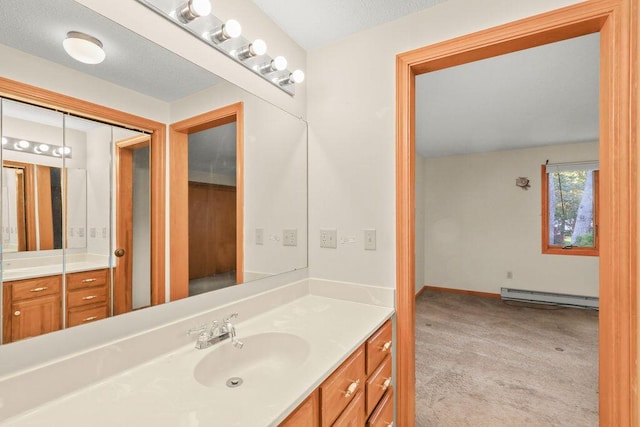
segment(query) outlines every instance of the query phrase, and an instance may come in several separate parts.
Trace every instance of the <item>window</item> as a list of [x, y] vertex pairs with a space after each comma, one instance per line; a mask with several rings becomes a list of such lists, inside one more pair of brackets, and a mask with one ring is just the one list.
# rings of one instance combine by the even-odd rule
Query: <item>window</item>
[[580, 163], [550, 164], [542, 165], [542, 253], [551, 254], [598, 256], [598, 162], [582, 162]]

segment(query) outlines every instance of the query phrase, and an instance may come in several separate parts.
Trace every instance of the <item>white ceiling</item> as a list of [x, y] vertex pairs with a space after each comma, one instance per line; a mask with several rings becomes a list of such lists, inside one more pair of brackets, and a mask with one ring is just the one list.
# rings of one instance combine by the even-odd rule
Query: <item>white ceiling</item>
[[188, 160], [189, 170], [212, 174], [224, 175], [228, 176], [235, 177], [236, 173], [236, 122], [231, 123], [190, 134], [188, 140]]
[[287, 0], [253, 0], [273, 21], [301, 46], [307, 50], [312, 50], [349, 35], [402, 17], [436, 5], [447, 0], [299, 0], [295, 1]]
[[427, 157], [521, 148], [566, 143], [598, 140], [599, 58], [599, 33], [421, 75], [416, 78], [416, 150]]

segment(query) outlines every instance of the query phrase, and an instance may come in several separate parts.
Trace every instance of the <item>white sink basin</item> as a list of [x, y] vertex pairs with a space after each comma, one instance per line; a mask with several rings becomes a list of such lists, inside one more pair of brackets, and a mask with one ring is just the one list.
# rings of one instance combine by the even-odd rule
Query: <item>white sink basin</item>
[[286, 333], [270, 332], [244, 337], [238, 337], [244, 344], [243, 348], [239, 349], [233, 346], [229, 340], [208, 349], [200, 350], [209, 353], [197, 364], [194, 370], [194, 377], [201, 384], [208, 387], [226, 387], [227, 380], [234, 377], [242, 378], [242, 387], [247, 387], [257, 383], [264, 384], [265, 380], [286, 378], [287, 373], [302, 365], [308, 358], [310, 351], [309, 343], [298, 336]]

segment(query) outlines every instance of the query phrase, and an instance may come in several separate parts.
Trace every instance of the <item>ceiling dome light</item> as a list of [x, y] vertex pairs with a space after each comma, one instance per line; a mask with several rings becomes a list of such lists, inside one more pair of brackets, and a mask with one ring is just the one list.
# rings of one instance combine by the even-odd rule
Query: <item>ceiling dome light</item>
[[176, 10], [177, 19], [186, 24], [198, 18], [210, 15], [212, 8], [210, 0], [189, 0], [185, 3]]
[[69, 31], [63, 42], [63, 46], [66, 52], [74, 59], [80, 62], [93, 65], [101, 63], [105, 59], [106, 55], [103, 49], [103, 45], [101, 41], [93, 37], [83, 33], [75, 31]]

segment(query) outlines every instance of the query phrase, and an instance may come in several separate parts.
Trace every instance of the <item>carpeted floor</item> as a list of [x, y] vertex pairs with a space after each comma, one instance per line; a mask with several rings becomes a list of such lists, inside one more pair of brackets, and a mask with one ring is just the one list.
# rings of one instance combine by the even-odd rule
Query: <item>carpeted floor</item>
[[585, 427], [598, 425], [598, 358], [598, 311], [587, 310], [502, 302], [496, 299], [430, 291], [425, 291], [416, 301], [416, 425], [420, 427], [457, 426], [558, 426]]

